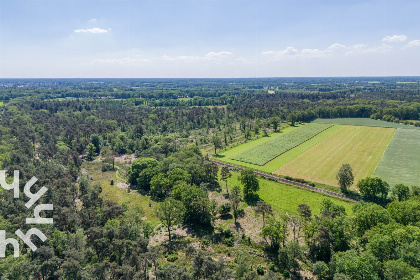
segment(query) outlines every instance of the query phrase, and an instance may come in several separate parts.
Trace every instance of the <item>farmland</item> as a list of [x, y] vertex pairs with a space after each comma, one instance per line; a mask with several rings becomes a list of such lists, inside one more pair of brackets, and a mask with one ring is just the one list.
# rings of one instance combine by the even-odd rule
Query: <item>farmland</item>
[[414, 129], [416, 130], [420, 129], [420, 128], [410, 125], [405, 125], [400, 123], [396, 123], [379, 120], [376, 120], [368, 118], [343, 118], [323, 119], [319, 119], [321, 118], [314, 120], [313, 123], [334, 124], [348, 125], [361, 126], [379, 127], [390, 128]]
[[384, 179], [386, 181], [392, 186], [396, 184], [401, 183], [408, 185], [420, 185], [420, 130], [408, 130], [398, 129], [390, 143], [383, 157], [375, 171], [374, 175]]
[[348, 163], [352, 166], [355, 177], [355, 182], [362, 178], [372, 175], [396, 129], [387, 128], [356, 126], [343, 126], [338, 130], [323, 141], [313, 147], [300, 155], [277, 170], [276, 173], [315, 181], [332, 185], [337, 185], [336, 175], [340, 167], [344, 163]]
[[325, 124], [310, 124], [298, 128], [288, 133], [285, 133], [280, 136], [265, 142], [259, 145], [252, 149], [247, 150], [233, 157], [233, 159], [240, 161], [249, 163], [257, 165], [264, 165], [269, 161], [286, 152], [292, 149], [315, 136], [321, 132], [331, 127], [331, 125]]

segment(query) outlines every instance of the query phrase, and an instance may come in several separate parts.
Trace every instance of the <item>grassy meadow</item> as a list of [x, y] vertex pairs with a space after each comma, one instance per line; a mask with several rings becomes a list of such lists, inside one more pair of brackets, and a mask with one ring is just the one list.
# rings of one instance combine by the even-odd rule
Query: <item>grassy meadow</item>
[[239, 153], [232, 158], [239, 161], [262, 166], [280, 155], [294, 148], [304, 142], [312, 138], [323, 131], [329, 128], [332, 125], [322, 124], [307, 124], [289, 132], [285, 133], [278, 137], [269, 140], [256, 146], [252, 149], [248, 149]]
[[343, 118], [323, 119], [319, 119], [321, 118], [314, 120], [313, 123], [336, 124], [347, 125], [362, 126], [379, 127], [390, 128], [394, 128], [411, 129], [420, 130], [420, 128], [410, 125], [404, 125], [404, 124], [388, 122], [380, 120], [376, 120], [368, 118]]
[[379, 177], [385, 180], [392, 186], [400, 183], [408, 185], [420, 185], [420, 130], [412, 130], [398, 129], [390, 143], [374, 173], [374, 175]]
[[[355, 203], [327, 195], [290, 185], [285, 184], [259, 177], [260, 189], [258, 192], [259, 198], [272, 206], [277, 213], [282, 213], [287, 212], [293, 214], [298, 214], [297, 209], [298, 205], [304, 203], [310, 206], [313, 213], [319, 215], [321, 202], [327, 198], [332, 200], [336, 204], [344, 206], [348, 214], [352, 213], [352, 207]], [[230, 188], [235, 185], [241, 186], [239, 179], [238, 181], [239, 172], [232, 172], [233, 176], [227, 181]], [[225, 192], [224, 183], [221, 184], [223, 192]]]
[[278, 169], [276, 173], [318, 182], [331, 185], [337, 185], [336, 175], [342, 164], [347, 163], [351, 165], [355, 179], [355, 183], [360, 179], [372, 175], [383, 154], [395, 132], [395, 129], [389, 128], [370, 127], [362, 126], [342, 126], [328, 137], [324, 140], [298, 156]]

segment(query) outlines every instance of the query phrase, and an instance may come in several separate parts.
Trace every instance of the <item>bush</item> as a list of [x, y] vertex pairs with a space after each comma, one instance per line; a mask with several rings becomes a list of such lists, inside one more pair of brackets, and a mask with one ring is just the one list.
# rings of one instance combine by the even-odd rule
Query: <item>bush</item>
[[260, 275], [264, 275], [264, 271], [265, 272], [263, 267], [262, 266], [258, 266], [257, 269], [257, 273]]
[[223, 242], [226, 246], [231, 247], [235, 246], [234, 245], [234, 237], [230, 237], [228, 238], [224, 238]]
[[221, 215], [226, 215], [230, 213], [231, 209], [231, 204], [229, 202], [222, 204], [218, 209], [218, 213]]
[[112, 165], [108, 164], [104, 164], [103, 166], [102, 164], [102, 172], [113, 171], [114, 169]]
[[171, 262], [175, 262], [178, 258], [178, 255], [174, 254], [170, 254], [172, 255], [168, 255], [167, 260], [167, 261]]

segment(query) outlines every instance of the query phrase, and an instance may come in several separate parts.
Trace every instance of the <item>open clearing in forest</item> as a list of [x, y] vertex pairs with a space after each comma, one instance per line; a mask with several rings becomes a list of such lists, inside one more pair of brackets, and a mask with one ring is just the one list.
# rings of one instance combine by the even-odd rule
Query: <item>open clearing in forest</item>
[[341, 127], [324, 140], [298, 156], [278, 169], [276, 173], [282, 175], [286, 175], [331, 185], [337, 185], [336, 175], [342, 164], [349, 163], [352, 168], [355, 179], [355, 184], [361, 179], [372, 175], [390, 141], [395, 133], [395, 129], [389, 128], [358, 126], [350, 126], [346, 125]]
[[420, 185], [420, 130], [412, 130], [398, 129], [390, 143], [374, 173], [374, 175], [386, 180], [391, 186], [401, 183], [408, 186], [413, 185]]

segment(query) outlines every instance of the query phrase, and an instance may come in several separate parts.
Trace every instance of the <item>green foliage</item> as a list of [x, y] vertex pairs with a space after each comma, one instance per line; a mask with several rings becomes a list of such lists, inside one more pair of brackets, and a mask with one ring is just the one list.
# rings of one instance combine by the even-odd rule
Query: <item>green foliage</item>
[[314, 275], [318, 276], [318, 279], [323, 280], [323, 279], [327, 279], [329, 275], [329, 269], [326, 263], [322, 261], [318, 261], [313, 264], [313, 271]]
[[338, 181], [338, 183], [343, 193], [347, 192], [348, 188], [353, 184], [354, 180], [354, 178], [351, 166], [348, 164], [343, 164], [338, 172], [336, 177]]
[[240, 187], [235, 185], [232, 189], [229, 199], [232, 209], [232, 216], [233, 214], [235, 224], [236, 224], [238, 216], [239, 216], [239, 208], [241, 200], [241, 191]]
[[86, 148], [86, 151], [85, 151], [87, 155], [87, 157], [89, 160], [93, 160], [93, 159], [96, 154], [96, 150], [95, 146], [91, 143], [89, 143]]
[[390, 223], [392, 220], [391, 216], [388, 211], [379, 205], [371, 203], [361, 203], [354, 206], [355, 221], [355, 228], [359, 236], [362, 236], [366, 231], [375, 226], [381, 223], [386, 224]]
[[251, 149], [245, 151], [233, 157], [233, 159], [257, 165], [264, 165], [269, 161], [286, 152], [290, 150], [320, 133], [325, 130], [332, 126], [331, 125], [317, 124], [311, 124], [309, 125], [305, 125], [291, 131], [273, 139], [265, 142]]
[[393, 200], [402, 201], [408, 200], [410, 197], [410, 191], [409, 187], [402, 184], [396, 184], [391, 190], [391, 197]]
[[180, 201], [170, 198], [168, 198], [163, 202], [158, 205], [156, 209], [156, 214], [157, 216], [165, 227], [167, 228], [169, 237], [169, 242], [171, 242], [171, 229], [172, 227], [181, 223], [184, 212], [184, 208], [182, 203]]
[[400, 260], [391, 260], [384, 263], [385, 275], [385, 279], [388, 280], [408, 280], [413, 279], [414, 275], [416, 275], [419, 271], [415, 268]]
[[150, 187], [150, 181], [158, 172], [157, 168], [158, 162], [155, 158], [141, 158], [133, 161], [128, 171], [128, 177], [129, 181], [132, 185], [136, 185], [141, 188], [148, 190]]
[[401, 224], [406, 225], [416, 225], [420, 220], [420, 201], [412, 199], [411, 200], [399, 202], [395, 201], [388, 204], [386, 208], [395, 221]]
[[270, 245], [271, 249], [275, 251], [278, 250], [282, 243], [284, 247], [284, 244], [288, 230], [287, 223], [288, 219], [287, 216], [283, 216], [278, 220], [273, 217], [268, 217], [267, 222], [262, 228], [260, 235], [265, 238], [268, 237], [270, 240]]
[[345, 252], [339, 252], [335, 254], [332, 261], [334, 265], [336, 273], [341, 273], [349, 277], [349, 279], [362, 280], [379, 280], [380, 265], [379, 261], [369, 252], [358, 252], [354, 250], [349, 250]]
[[389, 190], [389, 186], [386, 182], [381, 179], [377, 177], [366, 177], [368, 178], [361, 179], [357, 184], [357, 186], [361, 194], [367, 199], [371, 200], [384, 199], [387, 197]]
[[175, 186], [171, 194], [174, 199], [181, 201], [185, 209], [184, 213], [183, 218], [184, 223], [189, 225], [194, 226], [200, 225], [206, 227], [211, 225], [210, 201], [206, 192], [198, 187], [184, 184], [180, 184]]
[[257, 175], [250, 169], [243, 169], [239, 178], [239, 179], [243, 185], [243, 190], [244, 196], [245, 198], [249, 197], [249, 195], [253, 194], [259, 190], [259, 182], [257, 178]]

